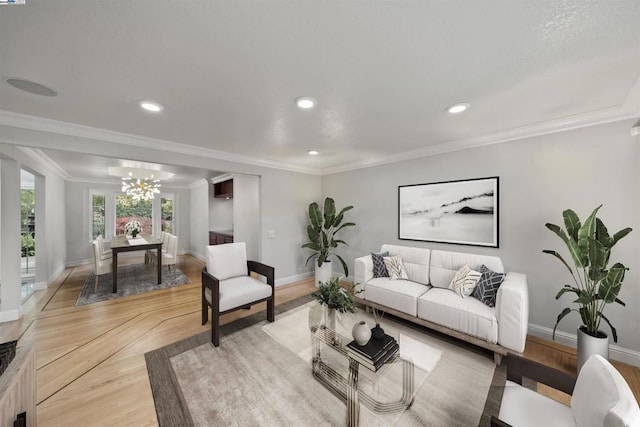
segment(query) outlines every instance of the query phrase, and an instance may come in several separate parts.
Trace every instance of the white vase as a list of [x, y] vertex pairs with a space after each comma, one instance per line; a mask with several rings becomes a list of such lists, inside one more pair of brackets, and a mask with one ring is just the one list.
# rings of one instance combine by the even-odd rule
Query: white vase
[[607, 360], [609, 359], [609, 340], [607, 335], [603, 332], [599, 331], [604, 337], [595, 337], [588, 334], [583, 330], [584, 326], [581, 326], [577, 332], [577, 371], [580, 372], [581, 368], [591, 355], [596, 354], [600, 355]]
[[332, 261], [327, 261], [323, 262], [322, 266], [318, 267], [317, 261], [315, 261], [315, 283], [316, 287], [320, 287], [320, 282], [325, 282], [332, 278]]
[[365, 321], [358, 321], [354, 326], [352, 330], [352, 335], [357, 344], [362, 346], [368, 343], [370, 339], [372, 334], [371, 330]]

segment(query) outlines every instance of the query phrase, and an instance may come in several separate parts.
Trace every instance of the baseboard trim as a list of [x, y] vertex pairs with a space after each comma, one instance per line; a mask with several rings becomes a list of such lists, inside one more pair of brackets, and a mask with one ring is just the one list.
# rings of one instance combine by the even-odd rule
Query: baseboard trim
[[[638, 367], [640, 367], [640, 352], [628, 349], [611, 343], [609, 349], [610, 359], [622, 362]], [[551, 341], [553, 340], [553, 329], [533, 324], [528, 324], [528, 334]], [[560, 331], [556, 331], [555, 337], [555, 341], [561, 344], [575, 348], [577, 347], [577, 335]]]
[[277, 287], [285, 285], [306, 279], [314, 276], [314, 272], [308, 272], [300, 274], [299, 274], [286, 277], [277, 279], [276, 278], [275, 285]]

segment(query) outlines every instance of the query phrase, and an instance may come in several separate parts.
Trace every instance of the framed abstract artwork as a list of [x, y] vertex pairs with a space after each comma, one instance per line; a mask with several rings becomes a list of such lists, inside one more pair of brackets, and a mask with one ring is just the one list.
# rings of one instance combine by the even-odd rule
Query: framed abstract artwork
[[399, 186], [398, 191], [398, 237], [402, 240], [412, 240], [492, 247], [499, 247], [499, 177], [484, 178]]

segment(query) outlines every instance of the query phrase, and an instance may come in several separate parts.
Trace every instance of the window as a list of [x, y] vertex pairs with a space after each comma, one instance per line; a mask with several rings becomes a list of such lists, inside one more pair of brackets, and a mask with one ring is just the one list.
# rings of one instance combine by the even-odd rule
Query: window
[[174, 201], [172, 196], [165, 196], [161, 198], [161, 230], [170, 233], [174, 234], [174, 223], [173, 219], [174, 215], [174, 211], [173, 207], [174, 205]]
[[94, 239], [101, 235], [106, 238], [105, 229], [105, 211], [106, 213], [105, 195], [99, 194], [94, 194], [91, 196], [92, 202], [92, 219], [91, 217], [92, 225], [92, 234], [91, 238]]
[[125, 234], [124, 228], [127, 223], [132, 220], [138, 220], [142, 226], [142, 232], [145, 233], [152, 234], [153, 231], [152, 227], [153, 219], [152, 210], [153, 200], [143, 201], [135, 201], [131, 195], [118, 195], [115, 199], [116, 216], [115, 217], [115, 234], [118, 235]]

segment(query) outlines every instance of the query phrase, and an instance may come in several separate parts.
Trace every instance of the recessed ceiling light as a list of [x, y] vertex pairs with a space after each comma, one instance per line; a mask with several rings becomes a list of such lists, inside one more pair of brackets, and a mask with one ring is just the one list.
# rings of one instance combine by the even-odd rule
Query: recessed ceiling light
[[312, 108], [316, 105], [316, 101], [314, 98], [308, 97], [300, 97], [296, 99], [296, 105], [300, 108], [304, 109], [308, 109]]
[[20, 90], [25, 91], [32, 94], [43, 96], [57, 96], [57, 92], [54, 90], [41, 84], [24, 79], [20, 78], [11, 77], [7, 77], [3, 79], [10, 85]]
[[308, 150], [308, 154], [311, 155], [318, 155], [319, 153], [319, 151], [315, 150]]
[[164, 107], [160, 104], [156, 103], [157, 102], [143, 100], [139, 102], [140, 107], [147, 111], [156, 113], [159, 112], [163, 111]]
[[458, 103], [447, 107], [446, 111], [450, 113], [455, 114], [461, 113], [465, 111], [470, 107], [470, 103]]

